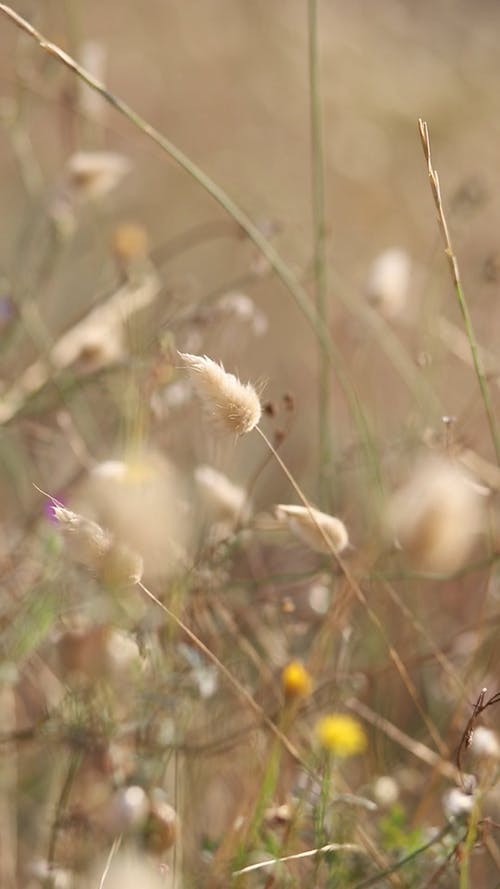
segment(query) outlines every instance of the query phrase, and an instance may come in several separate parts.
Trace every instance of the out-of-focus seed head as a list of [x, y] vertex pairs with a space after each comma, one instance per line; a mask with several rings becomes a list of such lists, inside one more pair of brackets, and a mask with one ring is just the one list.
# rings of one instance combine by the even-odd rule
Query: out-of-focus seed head
[[117, 541], [113, 541], [104, 554], [99, 567], [99, 577], [106, 586], [117, 588], [136, 583], [141, 580], [143, 572], [143, 559], [139, 554], [130, 549], [127, 545]]
[[397, 800], [399, 796], [399, 789], [398, 784], [394, 778], [388, 775], [378, 776], [373, 785], [373, 793], [375, 800], [381, 807], [386, 808], [392, 806]]
[[288, 526], [292, 533], [313, 550], [317, 552], [327, 554], [332, 552], [337, 555], [344, 551], [349, 543], [348, 531], [342, 521], [335, 517], [313, 508], [309, 509], [301, 506], [279, 504], [275, 509], [275, 515], [279, 522]]
[[430, 571], [449, 572], [459, 569], [465, 562], [471, 552], [484, 521], [484, 495], [472, 479], [457, 465], [445, 458], [429, 457], [418, 466], [409, 481], [395, 493], [389, 505], [388, 524], [400, 547], [419, 568]]
[[206, 356], [201, 356], [178, 352], [180, 357], [188, 368], [195, 387], [207, 414], [216, 427], [223, 431], [239, 436], [249, 432], [258, 425], [261, 417], [261, 406], [258, 394], [250, 383], [244, 384], [233, 374], [225, 371], [224, 367]]
[[369, 272], [367, 287], [367, 294], [368, 298], [375, 308], [387, 319], [395, 318], [403, 312], [407, 302], [411, 271], [411, 263], [408, 254], [400, 248], [390, 248], [381, 253], [374, 261]]
[[238, 520], [245, 518], [248, 514], [248, 507], [245, 490], [232, 482], [222, 473], [207, 465], [202, 465], [195, 468], [194, 477], [200, 494], [208, 513], [217, 521], [227, 522], [231, 524]]
[[123, 178], [131, 170], [131, 162], [125, 157], [115, 152], [99, 151], [79, 151], [70, 157], [66, 166], [66, 187], [71, 198], [77, 201], [95, 200], [103, 197], [119, 185]]
[[104, 811], [102, 820], [105, 828], [111, 835], [116, 836], [125, 833], [132, 833], [138, 831], [145, 825], [149, 810], [149, 799], [142, 787], [135, 785], [120, 788], [114, 793]]
[[137, 579], [141, 573], [140, 558], [144, 563], [144, 572], [149, 581], [170, 576], [186, 558], [186, 550], [190, 543], [193, 525], [184, 478], [174, 465], [163, 456], [152, 450], [144, 449], [121, 460], [108, 460], [96, 466], [82, 483], [77, 496], [79, 509], [94, 518], [109, 530], [116, 545], [110, 551], [103, 567], [109, 585], [119, 585], [122, 580], [125, 584], [128, 578]]

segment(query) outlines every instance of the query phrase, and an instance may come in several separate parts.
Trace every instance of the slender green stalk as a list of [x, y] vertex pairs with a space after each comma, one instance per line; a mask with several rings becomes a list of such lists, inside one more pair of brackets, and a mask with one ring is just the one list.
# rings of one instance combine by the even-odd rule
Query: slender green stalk
[[438, 834], [433, 837], [426, 843], [405, 856], [393, 865], [364, 880], [356, 884], [354, 889], [367, 889], [367, 887], [374, 886], [385, 877], [389, 876], [396, 872], [407, 864], [414, 860], [428, 849], [440, 842], [453, 830], [453, 824], [448, 821]]
[[[308, 0], [309, 69], [311, 156], [312, 200], [314, 255], [315, 300], [318, 317], [328, 330], [326, 239], [325, 209], [324, 200], [324, 159], [318, 40], [318, 23], [317, 0]], [[319, 377], [318, 400], [319, 438], [319, 502], [325, 508], [331, 507], [329, 488], [331, 480], [330, 395], [330, 362], [323, 343], [319, 340]]]
[[439, 223], [455, 292], [464, 323], [465, 330], [470, 347], [473, 364], [485, 410], [498, 465], [500, 465], [500, 441], [488, 385], [480, 361], [478, 347], [471, 318], [462, 285], [457, 258], [454, 252], [441, 198], [440, 186], [437, 171], [433, 168], [429, 133], [427, 123], [419, 118], [418, 125], [424, 153], [427, 163], [429, 180], [434, 201], [437, 210]]

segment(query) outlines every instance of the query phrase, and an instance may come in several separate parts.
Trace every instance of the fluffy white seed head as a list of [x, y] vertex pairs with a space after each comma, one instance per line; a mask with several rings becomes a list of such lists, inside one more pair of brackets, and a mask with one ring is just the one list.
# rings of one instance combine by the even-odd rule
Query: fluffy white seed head
[[472, 479], [458, 466], [446, 458], [433, 456], [425, 459], [416, 469], [409, 481], [395, 493], [389, 505], [388, 521], [391, 532], [403, 550], [416, 565], [423, 570], [442, 572], [454, 571], [462, 566], [470, 553], [483, 523], [484, 496]]
[[333, 552], [338, 555], [348, 546], [349, 540], [348, 533], [344, 524], [337, 518], [313, 508], [309, 509], [302, 506], [288, 505], [279, 505], [275, 507], [276, 518], [283, 524], [287, 525], [295, 536], [297, 537], [310, 548], [317, 552], [326, 554]]
[[206, 356], [201, 356], [178, 352], [179, 355], [189, 369], [194, 385], [208, 415], [215, 425], [222, 430], [239, 436], [249, 432], [259, 423], [261, 415], [261, 404], [256, 390], [250, 383], [244, 384], [233, 374], [225, 371], [224, 367]]
[[387, 319], [391, 319], [401, 314], [405, 307], [407, 302], [411, 271], [411, 264], [408, 254], [400, 248], [390, 248], [378, 255], [372, 265], [369, 273], [367, 285], [367, 297], [374, 307]]

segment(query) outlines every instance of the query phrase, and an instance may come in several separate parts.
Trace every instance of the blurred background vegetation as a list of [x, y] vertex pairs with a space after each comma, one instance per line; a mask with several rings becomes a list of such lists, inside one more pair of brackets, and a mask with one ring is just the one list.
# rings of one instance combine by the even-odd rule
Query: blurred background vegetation
[[[424, 844], [447, 823], [441, 796], [457, 779], [453, 757], [481, 687], [497, 691], [499, 594], [497, 565], [499, 469], [441, 239], [416, 122], [427, 119], [448, 222], [494, 408], [497, 416], [500, 257], [498, 35], [500, 8], [494, 0], [417, 3], [406, 0], [321, 0], [317, 20], [323, 146], [328, 335], [336, 358], [328, 371], [326, 416], [317, 395], [322, 353], [315, 331], [260, 252], [228, 213], [141, 132], [1, 14], [0, 19], [0, 531], [1, 727], [0, 887], [100, 886], [107, 854], [140, 853], [125, 875], [110, 872], [109, 885], [237, 886], [356, 886]], [[315, 280], [311, 134], [308, 6], [305, 0], [151, 0], [146, 4], [71, 0], [20, 2], [14, 8], [180, 148], [249, 214], [314, 300]], [[272, 507], [298, 499], [257, 435], [224, 442], [210, 432], [175, 350], [210, 356], [257, 387], [265, 408], [263, 427], [310, 501], [340, 517], [350, 531], [346, 567], [308, 548], [279, 525]], [[298, 748], [311, 773], [296, 764], [196, 647], [123, 577], [122, 554], [98, 577], [67, 552], [49, 502], [33, 484], [107, 530], [144, 561], [144, 581], [201, 638]], [[467, 823], [377, 885], [497, 886], [500, 859], [494, 828], [468, 862], [474, 839]], [[388, 527], [393, 493], [429, 453], [471, 473], [483, 506], [459, 495], [443, 518], [433, 503], [432, 525], [407, 530], [407, 555], [399, 503], [398, 545]], [[368, 751], [329, 770], [311, 738], [318, 715], [339, 709], [364, 720]], [[234, 878], [229, 875], [263, 857], [282, 857], [333, 842], [353, 842], [364, 851], [312, 858]], [[246, 507], [222, 506], [220, 488], [205, 487], [195, 469], [207, 464], [224, 473], [247, 496]], [[293, 659], [305, 663], [315, 689], [290, 705], [281, 670]], [[427, 551], [439, 524], [471, 528], [442, 563]], [[476, 769], [487, 815], [498, 818], [491, 757]], [[404, 514], [418, 512], [428, 489], [417, 472], [417, 491], [404, 488]], [[321, 410], [328, 429], [328, 455], [323, 460], [318, 440]], [[393, 798], [377, 799], [377, 780], [390, 776]], [[367, 602], [353, 596], [352, 577]]]

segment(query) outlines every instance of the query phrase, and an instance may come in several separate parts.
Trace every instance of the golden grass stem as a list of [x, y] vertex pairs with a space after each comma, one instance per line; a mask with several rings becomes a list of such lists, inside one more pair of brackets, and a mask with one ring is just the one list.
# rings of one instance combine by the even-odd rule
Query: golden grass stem
[[498, 434], [494, 412], [487, 382], [481, 363], [478, 346], [470, 314], [462, 285], [458, 262], [452, 244], [448, 226], [442, 202], [438, 173], [433, 167], [429, 132], [427, 123], [419, 118], [418, 125], [424, 154], [427, 164], [429, 180], [432, 194], [438, 215], [438, 220], [444, 244], [445, 251], [456, 296], [462, 316], [466, 333], [470, 348], [473, 364], [485, 410], [498, 464], [500, 465], [500, 438]]

